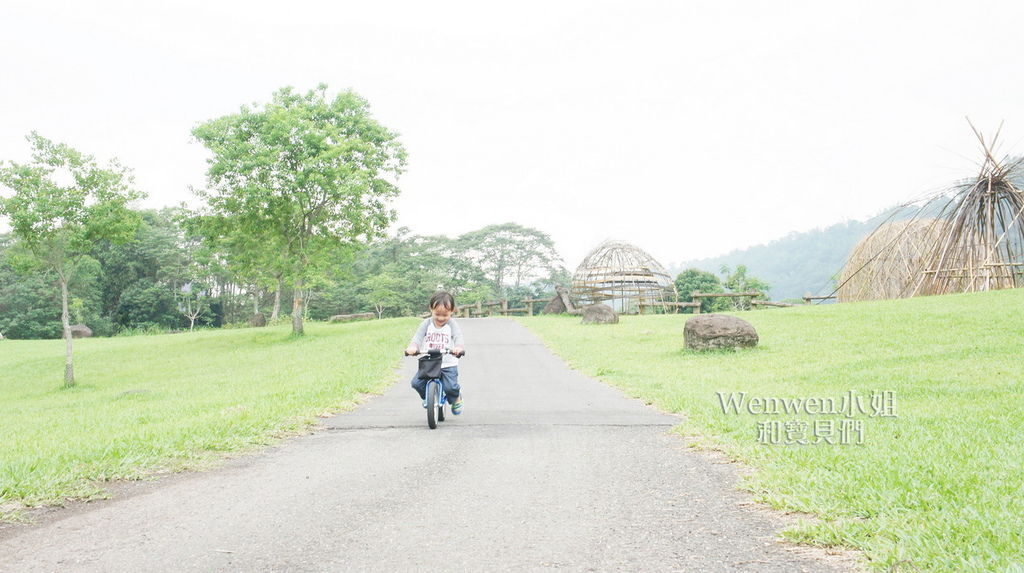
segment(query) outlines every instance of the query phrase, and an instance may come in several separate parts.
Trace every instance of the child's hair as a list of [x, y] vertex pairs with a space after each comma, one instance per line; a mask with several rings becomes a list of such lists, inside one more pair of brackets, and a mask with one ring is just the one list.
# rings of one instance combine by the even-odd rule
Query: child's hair
[[456, 308], [454, 298], [449, 292], [441, 291], [434, 294], [431, 298], [429, 302], [428, 308], [432, 310], [437, 307], [443, 307], [451, 311], [455, 311]]

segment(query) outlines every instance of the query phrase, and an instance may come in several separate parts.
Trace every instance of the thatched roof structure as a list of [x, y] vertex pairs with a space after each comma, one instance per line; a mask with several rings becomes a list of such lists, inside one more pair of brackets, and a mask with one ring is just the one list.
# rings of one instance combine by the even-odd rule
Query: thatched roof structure
[[[997, 160], [993, 151], [998, 134], [989, 142], [975, 129], [984, 152], [984, 158], [977, 176], [959, 183], [924, 204], [913, 219], [892, 233], [879, 228], [875, 234], [892, 234], [889, 240], [879, 240], [863, 253], [854, 252], [865, 261], [880, 261], [878, 265], [868, 262], [858, 265], [852, 261], [846, 266], [853, 272], [845, 273], [837, 292], [841, 292], [853, 283], [850, 292], [859, 292], [856, 282], [889, 284], [876, 292], [887, 292], [886, 298], [898, 291], [900, 296], [931, 295], [1024, 287], [1024, 193], [1019, 186], [1024, 179], [1024, 158]], [[914, 222], [923, 213], [936, 213], [936, 222], [920, 226]], [[869, 275], [861, 281], [860, 274], [866, 271]], [[885, 278], [871, 276], [885, 274]]]
[[854, 247], [840, 275], [839, 282], [841, 286], [836, 293], [839, 302], [848, 302], [909, 297], [925, 265], [927, 256], [932, 246], [939, 240], [944, 228], [944, 221], [932, 218], [895, 221], [882, 224]]
[[672, 278], [656, 260], [643, 250], [633, 245], [619, 241], [607, 240], [588, 254], [576, 270], [572, 280], [571, 295], [582, 304], [591, 304], [604, 301], [620, 300], [625, 304], [632, 302], [647, 305], [678, 299]]

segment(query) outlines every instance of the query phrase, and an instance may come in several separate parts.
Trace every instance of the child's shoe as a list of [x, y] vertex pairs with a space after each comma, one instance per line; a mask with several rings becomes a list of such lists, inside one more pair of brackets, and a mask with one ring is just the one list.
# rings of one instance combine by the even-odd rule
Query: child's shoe
[[461, 396], [451, 405], [452, 413], [455, 415], [460, 415], [462, 410], [463, 401]]
[[425, 397], [422, 401], [423, 408], [426, 409], [428, 408], [427, 400]]

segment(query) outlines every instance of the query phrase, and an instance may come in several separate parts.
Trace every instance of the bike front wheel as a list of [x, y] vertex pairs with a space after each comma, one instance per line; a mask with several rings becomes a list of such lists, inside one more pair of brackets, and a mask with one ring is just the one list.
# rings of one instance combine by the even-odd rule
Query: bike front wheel
[[436, 429], [438, 420], [437, 415], [439, 405], [437, 400], [438, 392], [437, 390], [438, 384], [437, 380], [428, 382], [426, 387], [427, 409], [427, 418], [429, 429]]

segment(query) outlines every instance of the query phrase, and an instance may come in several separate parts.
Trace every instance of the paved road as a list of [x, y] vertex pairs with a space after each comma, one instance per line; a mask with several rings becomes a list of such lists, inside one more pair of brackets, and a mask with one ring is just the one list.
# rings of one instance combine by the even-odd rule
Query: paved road
[[522, 326], [504, 319], [462, 320], [470, 353], [459, 368], [465, 391], [465, 413], [430, 432], [418, 399], [407, 384], [413, 360], [393, 389], [352, 411], [327, 420], [322, 431], [233, 462], [214, 471], [178, 477], [143, 486], [141, 492], [76, 511], [34, 527], [8, 529], [0, 535], [0, 571], [406, 571], [422, 569], [449, 571], [837, 571], [840, 565], [775, 541], [779, 522], [762, 510], [749, 508], [748, 497], [734, 490], [735, 468], [684, 448], [679, 438], [666, 433], [676, 420], [570, 370]]

